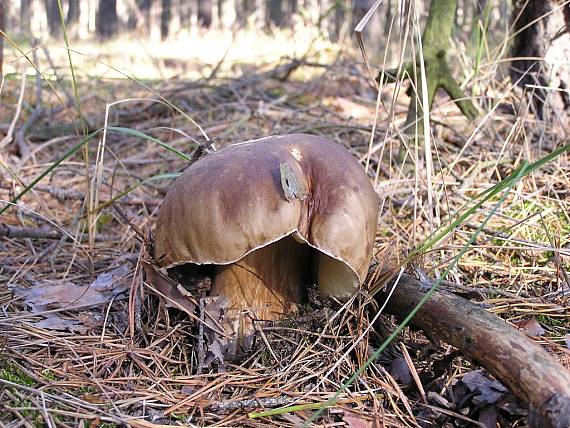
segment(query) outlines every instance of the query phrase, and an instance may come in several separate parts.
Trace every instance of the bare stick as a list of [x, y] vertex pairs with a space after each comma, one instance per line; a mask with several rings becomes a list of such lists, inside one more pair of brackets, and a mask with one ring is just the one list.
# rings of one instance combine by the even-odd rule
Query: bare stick
[[21, 87], [15, 114], [6, 135], [0, 142], [0, 149], [1, 149], [12, 141], [13, 137], [13, 133], [17, 122], [18, 122], [22, 108], [23, 101], [25, 92], [26, 80], [26, 74], [24, 73], [22, 77]]
[[[25, 227], [9, 225], [4, 223], [0, 223], [0, 237], [3, 237], [17, 239], [27, 238], [34, 239], [60, 239], [65, 238], [67, 241], [72, 239], [71, 235], [66, 235], [63, 231], [48, 227]], [[109, 235], [103, 235], [96, 240], [101, 241], [111, 241], [117, 238]], [[82, 241], [86, 239], [82, 235], [78, 239]]]
[[[411, 324], [437, 337], [459, 349], [468, 357], [477, 361], [491, 373], [510, 388], [516, 396], [529, 405], [529, 425], [536, 427], [570, 427], [570, 372], [560, 364], [538, 344], [500, 318], [474, 303], [450, 293], [436, 291], [432, 296], [418, 311]], [[408, 275], [403, 275], [397, 285], [385, 309], [393, 315], [404, 318], [421, 299], [425, 294], [420, 289], [420, 281]], [[387, 296], [386, 292], [379, 292], [375, 297], [382, 302]]]

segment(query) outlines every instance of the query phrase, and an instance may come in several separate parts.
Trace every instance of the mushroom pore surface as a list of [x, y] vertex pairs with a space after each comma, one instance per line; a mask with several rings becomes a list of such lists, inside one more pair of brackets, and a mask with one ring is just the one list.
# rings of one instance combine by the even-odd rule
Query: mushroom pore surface
[[[315, 277], [322, 295], [346, 298], [365, 280], [371, 258], [377, 222], [377, 197], [368, 178], [355, 158], [341, 145], [321, 137], [301, 134], [268, 137], [228, 146], [197, 161], [185, 170], [168, 192], [159, 213], [154, 237], [155, 257], [160, 265], [167, 268], [188, 263], [199, 265], [216, 265], [211, 294], [226, 296], [232, 309], [246, 309], [261, 319], [273, 319], [291, 310], [304, 299], [303, 286]], [[302, 192], [287, 194], [288, 183]], [[284, 170], [288, 179], [284, 182]]]

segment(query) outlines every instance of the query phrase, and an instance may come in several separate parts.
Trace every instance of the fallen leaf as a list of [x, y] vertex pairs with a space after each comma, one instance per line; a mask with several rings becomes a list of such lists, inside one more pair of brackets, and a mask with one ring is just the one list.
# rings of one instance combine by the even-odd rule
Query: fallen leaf
[[412, 378], [409, 367], [404, 358], [402, 357], [396, 357], [391, 363], [389, 367], [388, 366], [388, 371], [396, 381], [403, 385], [407, 386], [412, 383]]
[[478, 417], [478, 421], [482, 423], [486, 428], [495, 428], [497, 425], [498, 413], [496, 408], [493, 404], [488, 406], [484, 406], [480, 411]]
[[33, 314], [53, 309], [65, 308], [70, 310], [92, 306], [96, 306], [111, 300], [126, 297], [126, 292], [130, 286], [130, 282], [127, 278], [131, 270], [129, 266], [125, 264], [99, 275], [91, 284], [79, 285], [72, 282], [65, 282], [50, 280], [42, 281], [32, 287], [17, 287], [13, 290], [16, 297], [22, 298]]
[[104, 316], [100, 314], [96, 314], [87, 312], [78, 314], [77, 319], [84, 325], [89, 328], [99, 327], [103, 325], [104, 321]]
[[190, 395], [194, 394], [197, 390], [198, 389], [194, 386], [190, 385], [184, 385], [181, 390], [182, 395], [183, 394]]
[[36, 327], [49, 330], [62, 331], [69, 330], [73, 332], [77, 332], [81, 334], [85, 334], [89, 329], [78, 320], [69, 319], [60, 317], [56, 315], [52, 315], [54, 316], [49, 316], [38, 322], [32, 323], [30, 324]]
[[373, 113], [370, 109], [363, 105], [350, 100], [345, 98], [337, 97], [329, 97], [322, 100], [326, 106], [331, 108], [338, 113], [348, 118], [359, 119], [369, 118]]
[[522, 404], [514, 396], [509, 394], [496, 405], [501, 410], [512, 415], [523, 416], [528, 416], [528, 410], [522, 406]]
[[288, 422], [294, 426], [301, 426], [304, 424], [305, 420], [296, 415], [292, 414], [282, 414], [284, 415], [280, 415], [280, 418]]
[[534, 318], [529, 318], [531, 319], [521, 320], [517, 325], [518, 329], [524, 331], [527, 336], [536, 337], [544, 335], [546, 333], [538, 321]]
[[219, 364], [223, 365], [224, 361], [224, 355], [222, 351], [222, 346], [217, 339], [209, 345], [206, 355], [205, 364], [206, 367], [209, 367], [212, 363]]
[[100, 394], [97, 394], [87, 393], [82, 396], [82, 399], [90, 403], [95, 404], [103, 404], [107, 402], [103, 399]]
[[89, 428], [97, 428], [99, 427], [101, 423], [100, 418], [96, 417], [96, 418], [92, 420], [89, 426]]
[[373, 422], [363, 419], [359, 414], [346, 410], [345, 410], [342, 419], [349, 427], [354, 428], [370, 428]]
[[449, 409], [453, 409], [453, 404], [449, 402], [446, 398], [442, 397], [441, 395], [434, 391], [429, 391], [427, 395], [428, 402], [437, 406]]
[[504, 396], [509, 390], [499, 382], [488, 378], [483, 374], [481, 370], [477, 370], [466, 373], [461, 380], [464, 385], [472, 392], [477, 393], [473, 398], [473, 403], [477, 405], [480, 404], [494, 404]]
[[155, 289], [165, 296], [167, 306], [176, 308], [184, 311], [193, 316], [196, 307], [195, 303], [190, 300], [188, 296], [183, 296], [177, 286], [178, 284], [167, 276], [158, 271], [153, 265], [144, 261], [142, 263], [145, 274], [146, 282], [155, 287]]

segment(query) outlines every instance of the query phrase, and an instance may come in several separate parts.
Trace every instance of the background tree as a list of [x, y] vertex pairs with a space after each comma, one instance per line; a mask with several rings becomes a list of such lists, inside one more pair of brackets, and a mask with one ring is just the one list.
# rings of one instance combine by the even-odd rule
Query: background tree
[[351, 26], [349, 32], [351, 35], [353, 30], [373, 4], [373, 0], [352, 0]]
[[235, 7], [237, 20], [239, 25], [244, 25], [249, 17], [255, 10], [255, 0], [235, 0]]
[[334, 7], [334, 12], [332, 22], [329, 33], [330, 35], [331, 41], [336, 42], [339, 40], [342, 27], [345, 22], [346, 18], [346, 12], [347, 8], [346, 1], [342, 0], [335, 0], [333, 7]]
[[20, 5], [20, 24], [22, 33], [29, 34], [31, 29], [31, 0], [21, 0]]
[[116, 4], [116, 0], [100, 0], [96, 18], [96, 33], [103, 39], [107, 39], [117, 34], [118, 28], [118, 21]]
[[54, 38], [57, 39], [61, 38], [62, 34], [61, 24], [61, 20], [59, 11], [58, 0], [45, 0], [45, 6], [47, 22], [48, 23], [49, 35]]
[[392, 1], [390, 0], [386, 0], [386, 11], [385, 18], [383, 23], [384, 27], [383, 29], [383, 33], [385, 37], [388, 37], [390, 31], [390, 27], [392, 22], [393, 15], [392, 10]]
[[284, 27], [288, 27], [292, 25], [293, 23], [293, 17], [297, 14], [298, 10], [298, 1], [296, 0], [291, 0], [286, 2], [285, 3], [284, 14], [282, 23]]
[[570, 65], [567, 60], [570, 56], [570, 4], [566, 2], [562, 7], [554, 1], [531, 0], [519, 1], [514, 0], [512, 13], [513, 29], [515, 36], [510, 56], [515, 59], [511, 62], [510, 73], [513, 82], [524, 88], [531, 98], [531, 105], [539, 118], [543, 118], [547, 115], [555, 116], [562, 120], [564, 124], [568, 124], [568, 116], [570, 112], [570, 95], [567, 91], [570, 87]]
[[[0, 0], [0, 29], [4, 30], [5, 28], [5, 4], [8, 0]], [[0, 76], [4, 75], [3, 74], [3, 53], [4, 37], [0, 35]]]
[[68, 0], [68, 8], [66, 16], [65, 21], [66, 28], [69, 34], [73, 37], [76, 35], [79, 29], [79, 20], [81, 12], [81, 0]]
[[172, 15], [171, 10], [171, 0], [162, 0], [161, 7], [161, 39], [164, 40], [168, 37], [169, 33], [170, 24]]
[[212, 0], [198, 0], [198, 22], [200, 27], [205, 28], [210, 28], [212, 21], [212, 11], [213, 7]]
[[276, 27], [283, 27], [283, 7], [282, 0], [268, 0], [267, 6], [268, 10], [268, 19], [267, 23]]
[[[427, 85], [428, 105], [431, 109], [438, 87], [444, 89], [453, 100], [465, 116], [471, 119], [476, 118], [477, 110], [473, 103], [467, 99], [452, 75], [448, 63], [448, 53], [451, 49], [450, 41], [453, 31], [457, 6], [457, 0], [431, 0], [427, 22], [422, 37], [423, 56]], [[420, 58], [418, 57], [415, 65], [411, 64], [406, 67], [406, 71], [415, 81], [414, 87], [417, 88], [417, 92], [412, 94], [406, 122], [408, 134], [416, 134], [416, 128], [413, 124], [417, 123], [417, 135], [423, 135], [423, 112], [421, 101], [423, 90], [423, 84], [419, 77], [420, 71]], [[413, 77], [418, 74], [418, 78]]]
[[221, 28], [223, 28], [223, 20], [224, 4], [224, 0], [218, 0], [217, 5], [218, 25]]
[[148, 35], [150, 32], [151, 23], [150, 14], [150, 9], [152, 4], [152, 0], [140, 0], [132, 1], [129, 2], [129, 17], [127, 23], [127, 27], [130, 31], [137, 30], [143, 30], [143, 33]]
[[193, 8], [193, 1], [186, 1], [182, 0], [178, 2], [178, 11], [180, 22], [181, 27], [186, 29], [190, 29], [191, 25], [192, 14]]

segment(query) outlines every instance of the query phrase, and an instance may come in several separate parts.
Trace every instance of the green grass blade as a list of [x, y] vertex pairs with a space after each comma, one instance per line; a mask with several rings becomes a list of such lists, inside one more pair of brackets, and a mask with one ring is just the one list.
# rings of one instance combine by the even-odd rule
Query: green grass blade
[[159, 145], [169, 151], [173, 152], [179, 157], [189, 162], [191, 161], [191, 157], [187, 155], [179, 150], [163, 142], [140, 131], [134, 129], [121, 127], [107, 127], [108, 131], [116, 132], [150, 141]]
[[[54, 170], [54, 169], [84, 146], [90, 141], [103, 131], [103, 127], [84, 138], [78, 143], [66, 151], [63, 156], [58, 159], [39, 175], [16, 196], [10, 202], [14, 204], [32, 189], [44, 178]], [[147, 135], [140, 131], [128, 128], [116, 127], [108, 127], [107, 130], [112, 132], [116, 132], [150, 141], [164, 148], [169, 151], [174, 153], [179, 157], [189, 162], [191, 161], [191, 157], [168, 144], [164, 143], [156, 138]], [[0, 215], [6, 212], [12, 205], [7, 205], [0, 209]], [[160, 178], [170, 178], [171, 174], [162, 174]], [[155, 176], [154, 179], [158, 179], [159, 176]], [[148, 181], [150, 179], [146, 179], [143, 183]]]
[[93, 213], [97, 212], [112, 204], [121, 198], [129, 194], [136, 189], [141, 186], [149, 182], [167, 179], [174, 179], [181, 175], [179, 173], [169, 173], [165, 174], [161, 174], [150, 177], [132, 186], [131, 186], [119, 193], [114, 196], [109, 200], [104, 202], [94, 209]]
[[[58, 159], [51, 165], [39, 175], [29, 184], [16, 196], [11, 200], [11, 203], [14, 204], [26, 194], [31, 190], [45, 177], [64, 161], [87, 144], [91, 140], [100, 133], [103, 129], [99, 129], [81, 140], [80, 142], [73, 146], [65, 152], [63, 156]], [[0, 216], [6, 211], [13, 205], [5, 205], [0, 211]]]

